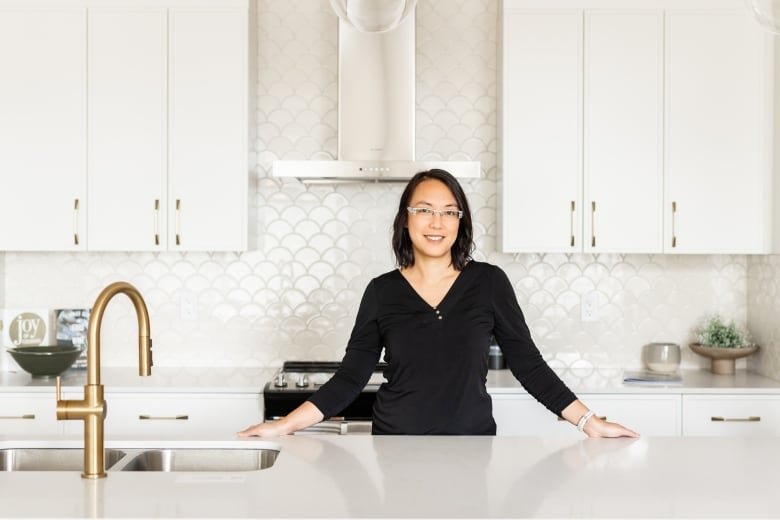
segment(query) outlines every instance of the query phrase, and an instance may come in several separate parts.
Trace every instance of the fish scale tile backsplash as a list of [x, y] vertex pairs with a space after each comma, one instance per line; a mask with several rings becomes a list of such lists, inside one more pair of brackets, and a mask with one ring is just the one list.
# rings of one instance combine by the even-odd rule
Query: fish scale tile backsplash
[[[256, 249], [243, 253], [6, 253], [0, 260], [0, 304], [10, 307], [89, 307], [100, 290], [111, 281], [126, 280], [137, 286], [149, 303], [156, 366], [274, 366], [286, 359], [340, 359], [366, 282], [395, 266], [390, 246], [391, 224], [403, 186], [378, 184], [306, 186], [293, 179], [275, 180], [269, 173], [274, 159], [334, 159], [337, 152], [337, 22], [327, 2], [306, 0], [261, 0], [258, 4], [258, 31]], [[541, 254], [510, 255], [497, 252], [497, 42], [498, 0], [419, 0], [417, 11], [416, 155], [418, 159], [480, 160], [483, 178], [463, 182], [474, 214], [476, 243], [475, 258], [502, 265], [511, 279], [533, 335], [545, 357], [555, 368], [593, 371], [605, 367], [639, 367], [642, 344], [653, 341], [690, 342], [694, 325], [706, 314], [718, 311], [743, 323], [748, 318], [748, 259], [744, 256], [717, 256]], [[135, 313], [126, 298], [115, 298], [104, 318], [102, 363], [107, 366], [135, 365]], [[599, 318], [593, 322], [581, 321], [581, 299], [589, 294], [599, 301]], [[685, 349], [683, 366], [706, 366], [706, 362]], [[3, 356], [6, 368], [13, 362]]]

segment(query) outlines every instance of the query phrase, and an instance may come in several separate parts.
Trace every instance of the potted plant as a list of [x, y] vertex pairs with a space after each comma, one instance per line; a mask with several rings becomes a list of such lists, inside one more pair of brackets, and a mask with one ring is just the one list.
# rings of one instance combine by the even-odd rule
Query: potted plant
[[726, 324], [721, 317], [716, 314], [706, 319], [701, 327], [696, 331], [698, 342], [690, 345], [691, 349], [698, 354], [711, 359], [711, 371], [716, 374], [735, 374], [735, 360], [750, 355], [757, 351], [759, 347], [750, 343], [748, 332], [740, 328], [732, 321]]

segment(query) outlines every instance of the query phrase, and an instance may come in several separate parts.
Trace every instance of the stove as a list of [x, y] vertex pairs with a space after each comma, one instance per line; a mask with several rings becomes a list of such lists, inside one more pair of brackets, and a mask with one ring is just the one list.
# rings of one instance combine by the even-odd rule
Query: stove
[[[286, 415], [309, 398], [315, 391], [332, 377], [340, 365], [339, 361], [286, 361], [269, 382], [264, 387], [263, 393], [264, 407], [264, 421], [278, 420]], [[388, 364], [381, 362], [376, 366], [368, 383], [355, 400], [343, 410], [328, 420], [296, 433], [370, 433], [373, 406], [377, 390], [384, 380], [383, 371]]]

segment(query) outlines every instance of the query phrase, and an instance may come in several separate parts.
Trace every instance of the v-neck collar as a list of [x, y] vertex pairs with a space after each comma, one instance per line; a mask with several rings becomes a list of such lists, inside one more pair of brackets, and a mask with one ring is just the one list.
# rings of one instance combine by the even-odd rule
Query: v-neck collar
[[458, 286], [463, 274], [473, 261], [469, 261], [461, 271], [460, 270], [454, 280], [438, 304], [434, 306], [425, 300], [406, 277], [402, 274], [400, 269], [396, 269], [396, 273], [403, 281], [408, 289], [413, 293], [417, 300], [428, 308], [434, 310], [441, 309], [443, 304], [448, 300], [451, 294], [453, 294], [455, 288]]

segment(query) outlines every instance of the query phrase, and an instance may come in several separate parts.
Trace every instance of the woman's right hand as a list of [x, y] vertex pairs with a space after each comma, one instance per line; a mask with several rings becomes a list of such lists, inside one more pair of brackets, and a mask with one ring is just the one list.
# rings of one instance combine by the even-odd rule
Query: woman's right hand
[[275, 437], [288, 434], [278, 422], [265, 422], [263, 423], [256, 424], [238, 432], [238, 437], [249, 437], [254, 436], [263, 438], [268, 437]]
[[310, 426], [323, 420], [324, 416], [316, 406], [310, 402], [306, 401], [280, 420], [271, 422], [265, 422], [253, 425], [237, 433], [239, 437], [248, 437], [252, 436], [265, 437], [275, 437], [283, 435], [287, 435], [299, 430]]

